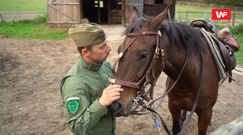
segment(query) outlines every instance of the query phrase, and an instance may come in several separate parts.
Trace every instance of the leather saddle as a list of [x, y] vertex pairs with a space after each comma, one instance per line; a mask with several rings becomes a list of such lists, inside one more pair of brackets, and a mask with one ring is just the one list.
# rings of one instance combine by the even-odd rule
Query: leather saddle
[[195, 20], [191, 22], [190, 26], [195, 27], [203, 28], [207, 31], [212, 33], [215, 37], [213, 38], [217, 46], [220, 51], [222, 58], [226, 67], [225, 68], [225, 72], [229, 73], [230, 77], [229, 78], [229, 82], [233, 81], [232, 80], [232, 70], [235, 69], [237, 63], [236, 58], [234, 52], [239, 50], [240, 47], [238, 42], [237, 41], [231, 34], [228, 28], [225, 28], [219, 31], [215, 26], [214, 24], [209, 21], [201, 20]]

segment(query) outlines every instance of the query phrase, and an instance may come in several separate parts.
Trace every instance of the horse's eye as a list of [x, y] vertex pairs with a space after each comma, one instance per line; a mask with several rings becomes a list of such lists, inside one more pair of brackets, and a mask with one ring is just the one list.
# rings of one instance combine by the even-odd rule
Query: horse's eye
[[139, 57], [142, 58], [140, 59], [146, 58], [148, 53], [143, 53], [145, 52], [141, 53]]

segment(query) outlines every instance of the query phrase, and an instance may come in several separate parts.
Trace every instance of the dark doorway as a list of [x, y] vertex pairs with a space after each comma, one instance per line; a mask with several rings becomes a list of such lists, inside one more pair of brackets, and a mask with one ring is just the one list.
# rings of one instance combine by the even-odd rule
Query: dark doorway
[[90, 22], [101, 23], [107, 23], [108, 21], [108, 3], [107, 1], [109, 0], [83, 0], [84, 18], [87, 18]]
[[163, 0], [155, 0], [155, 4], [163, 4]]

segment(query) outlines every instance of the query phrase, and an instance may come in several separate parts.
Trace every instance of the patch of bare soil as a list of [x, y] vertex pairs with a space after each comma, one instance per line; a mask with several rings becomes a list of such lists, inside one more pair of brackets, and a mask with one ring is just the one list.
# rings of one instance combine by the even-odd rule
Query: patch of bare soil
[[[68, 70], [76, 61], [79, 57], [74, 44], [70, 39], [64, 41], [30, 40], [10, 38], [0, 38], [0, 121], [0, 135], [67, 135], [71, 135], [64, 118], [63, 107], [59, 89], [61, 80]], [[208, 131], [211, 132], [223, 124], [229, 122], [243, 114], [243, 77], [237, 74], [234, 74], [236, 81], [230, 84], [226, 82], [220, 87], [218, 100], [215, 106], [212, 121], [212, 126], [210, 126]], [[137, 135], [158, 134], [158, 130], [153, 127], [153, 122], [148, 114], [147, 116], [136, 116], [117, 118], [117, 135]], [[117, 47], [121, 42], [121, 37], [116, 33], [120, 33], [123, 29], [122, 27], [110, 26], [103, 26], [108, 36], [108, 40], [111, 45], [113, 50], [108, 59], [109, 62], [114, 62]], [[172, 120], [167, 105], [167, 98], [160, 107], [159, 112], [164, 118], [168, 126], [171, 127]], [[187, 129], [188, 135], [195, 135], [197, 132], [197, 118], [195, 114]], [[163, 74], [160, 78], [155, 89], [156, 96], [160, 96], [163, 90], [166, 76]]]

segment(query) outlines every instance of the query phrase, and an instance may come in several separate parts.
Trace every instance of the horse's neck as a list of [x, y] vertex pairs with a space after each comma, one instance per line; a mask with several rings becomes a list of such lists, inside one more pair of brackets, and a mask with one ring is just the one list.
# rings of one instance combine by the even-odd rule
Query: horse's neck
[[[182, 71], [182, 76], [181, 74], [179, 83], [180, 82], [184, 84], [189, 87], [193, 88], [197, 86], [192, 83], [200, 77], [200, 70], [202, 62], [201, 60], [202, 54], [200, 54], [199, 50], [201, 49], [197, 48], [203, 44], [200, 40], [196, 40], [190, 39], [194, 43], [188, 42], [187, 41], [185, 46], [182, 41], [177, 43], [180, 43], [176, 45], [174, 43], [169, 41], [168, 37], [167, 36], [166, 48], [166, 57], [165, 66], [166, 64], [164, 71], [171, 79], [175, 81], [179, 76], [179, 75]], [[185, 64], [185, 68], [183, 70], [183, 68], [184, 63]], [[186, 63], [187, 56], [188, 58], [187, 62]]]
[[164, 72], [173, 79], [177, 77], [178, 77], [179, 74], [185, 61], [186, 57], [186, 51], [183, 45], [175, 45], [174, 43], [170, 42], [166, 34], [163, 40], [165, 44], [166, 55], [165, 66]]

